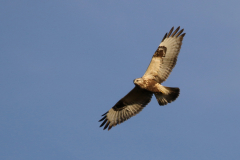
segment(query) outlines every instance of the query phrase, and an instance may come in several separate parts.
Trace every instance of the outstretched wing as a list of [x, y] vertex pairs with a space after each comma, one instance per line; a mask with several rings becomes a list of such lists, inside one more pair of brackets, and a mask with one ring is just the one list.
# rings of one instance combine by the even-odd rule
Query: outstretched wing
[[150, 63], [143, 77], [151, 78], [156, 79], [158, 83], [162, 83], [163, 82], [167, 79], [175, 65], [177, 61], [177, 57], [180, 51], [180, 50], [182, 43], [183, 38], [185, 35], [185, 33], [182, 34], [182, 33], [184, 29], [183, 29], [179, 31], [180, 27], [180, 25], [173, 33], [174, 28], [173, 26], [169, 32], [170, 33], [166, 33], [161, 42], [158, 48], [154, 54]]
[[103, 116], [105, 116], [98, 122], [103, 121], [100, 127], [104, 126], [104, 131], [108, 126], [108, 130], [110, 130], [112, 127], [117, 125], [118, 124], [122, 123], [133, 116], [140, 112], [150, 101], [153, 93], [149, 91], [139, 88], [141, 87], [135, 86], [129, 93], [115, 104], [109, 111], [102, 115]]

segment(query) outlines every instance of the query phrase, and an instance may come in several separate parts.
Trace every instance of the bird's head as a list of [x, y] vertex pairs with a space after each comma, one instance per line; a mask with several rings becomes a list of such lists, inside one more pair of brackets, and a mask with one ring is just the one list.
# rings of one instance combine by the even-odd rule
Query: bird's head
[[135, 85], [141, 86], [142, 82], [143, 84], [143, 79], [142, 78], [138, 78], [133, 81]]

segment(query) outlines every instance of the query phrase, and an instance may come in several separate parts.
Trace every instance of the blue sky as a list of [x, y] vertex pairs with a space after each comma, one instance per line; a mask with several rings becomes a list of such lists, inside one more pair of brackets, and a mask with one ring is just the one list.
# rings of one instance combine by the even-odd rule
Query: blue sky
[[[192, 1], [188, 0], [178, 1], [169, 0], [165, 1], [100, 1], [54, 0], [31, 1], [1, 0], [0, 5], [0, 65], [0, 97], [0, 160], [17, 160], [68, 159], [75, 160], [82, 159], [129, 160], [162, 159], [167, 160], [178, 159], [191, 160], [216, 159], [220, 160], [233, 159], [240, 159], [240, 110], [239, 105], [240, 51], [240, 18], [239, 1]], [[176, 67], [164, 85], [171, 87], [178, 87], [182, 90], [179, 97], [175, 102], [163, 107], [159, 106], [154, 97], [150, 103], [141, 113], [120, 125], [116, 126], [109, 131], [103, 131], [98, 121], [103, 113], [110, 109], [114, 104], [134, 87], [133, 80], [143, 75], [164, 34], [169, 31], [172, 26], [184, 28], [186, 33]]]

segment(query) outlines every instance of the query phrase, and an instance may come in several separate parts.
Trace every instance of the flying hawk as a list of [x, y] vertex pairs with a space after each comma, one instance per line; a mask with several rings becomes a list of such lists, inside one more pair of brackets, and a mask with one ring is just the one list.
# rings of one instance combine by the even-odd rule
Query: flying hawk
[[174, 28], [173, 26], [169, 32], [170, 33], [166, 33], [161, 42], [158, 48], [154, 54], [150, 63], [145, 73], [142, 78], [138, 78], [134, 80], [135, 87], [124, 97], [120, 100], [108, 111], [102, 115], [104, 117], [98, 122], [103, 121], [100, 127], [104, 126], [104, 131], [107, 127], [109, 131], [113, 126], [115, 126], [123, 122], [139, 113], [151, 100], [153, 94], [154, 94], [160, 106], [166, 105], [176, 100], [180, 92], [180, 88], [165, 87], [160, 84], [167, 79], [170, 74], [176, 63], [178, 54], [179, 54], [185, 32], [182, 35], [183, 29], [179, 31], [180, 26], [173, 32]]

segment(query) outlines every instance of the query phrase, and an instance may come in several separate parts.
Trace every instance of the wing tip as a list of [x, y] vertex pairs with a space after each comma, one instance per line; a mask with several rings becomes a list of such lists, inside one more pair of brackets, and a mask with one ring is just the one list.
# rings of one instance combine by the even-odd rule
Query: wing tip
[[101, 128], [107, 121], [106, 117], [105, 119], [100, 126]]
[[102, 120], [106, 119], [106, 116], [103, 117], [103, 118], [98, 121], [99, 122], [104, 121]]
[[167, 38], [172, 37], [176, 37], [176, 38], [181, 36], [183, 38], [184, 37], [186, 33], [184, 33], [182, 34], [183, 30], [184, 32], [184, 28], [180, 30], [180, 26], [179, 25], [173, 33], [174, 27], [175, 26], [173, 26], [168, 33], [165, 34], [161, 42], [162, 42]]
[[180, 36], [184, 37], [186, 34], [187, 33], [184, 33]]
[[166, 33], [163, 38], [161, 42], [163, 42], [167, 36], [167, 33]]
[[102, 115], [103, 116], [105, 116], [108, 112], [108, 111]]
[[174, 29], [174, 27], [172, 27], [169, 32], [167, 36], [167, 38], [171, 35]]
[[109, 120], [104, 127], [103, 130], [104, 130], [109, 126], [110, 122]]
[[99, 127], [104, 127], [103, 130], [107, 129], [108, 127], [108, 132], [113, 126], [107, 118], [107, 115], [106, 115], [108, 112], [105, 113], [101, 116], [105, 116], [101, 118], [98, 122], [99, 122], [103, 121]]

